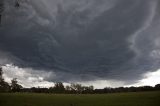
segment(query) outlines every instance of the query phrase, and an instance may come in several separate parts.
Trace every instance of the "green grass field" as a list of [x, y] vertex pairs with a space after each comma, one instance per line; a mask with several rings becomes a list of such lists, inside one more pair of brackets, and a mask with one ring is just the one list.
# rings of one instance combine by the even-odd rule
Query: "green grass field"
[[0, 106], [160, 106], [160, 91], [155, 91], [157, 92], [146, 92], [128, 93], [124, 93], [106, 94], [101, 94], [89, 95], [91, 94], [85, 95], [72, 95], [66, 94], [68, 95], [62, 94], [38, 94], [22, 93], [0, 94]]

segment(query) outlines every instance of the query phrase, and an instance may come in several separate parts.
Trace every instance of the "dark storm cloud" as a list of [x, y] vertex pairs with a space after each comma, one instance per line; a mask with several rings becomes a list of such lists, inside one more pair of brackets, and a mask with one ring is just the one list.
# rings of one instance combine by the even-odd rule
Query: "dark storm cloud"
[[56, 73], [57, 77], [49, 80], [61, 80], [65, 81], [76, 80], [96, 80], [97, 78], [106, 79], [113, 79], [133, 81], [140, 77], [144, 73], [158, 69], [159, 62], [158, 59], [160, 55], [160, 44], [159, 29], [159, 18], [158, 10], [160, 6], [158, 0], [67, 0], [69, 1], [61, 0], [55, 0], [51, 1], [47, 0], [34, 0], [23, 3], [19, 9], [13, 7], [11, 1], [5, 1], [6, 7], [4, 13], [2, 26], [0, 30], [0, 50], [8, 53], [18, 60], [11, 59], [13, 63], [21, 67], [30, 67], [34, 69], [52, 70]]

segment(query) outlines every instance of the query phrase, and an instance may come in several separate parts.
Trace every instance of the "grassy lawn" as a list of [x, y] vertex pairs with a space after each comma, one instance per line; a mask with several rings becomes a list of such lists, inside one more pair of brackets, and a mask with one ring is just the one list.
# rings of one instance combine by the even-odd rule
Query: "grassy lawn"
[[91, 94], [85, 95], [72, 95], [66, 94], [68, 95], [62, 94], [40, 94], [22, 93], [15, 93], [7, 94], [9, 93], [4, 94], [0, 94], [0, 106], [160, 106], [160, 91], [156, 91], [154, 92], [147, 92], [129, 93], [124, 93], [106, 94], [101, 94], [89, 95]]

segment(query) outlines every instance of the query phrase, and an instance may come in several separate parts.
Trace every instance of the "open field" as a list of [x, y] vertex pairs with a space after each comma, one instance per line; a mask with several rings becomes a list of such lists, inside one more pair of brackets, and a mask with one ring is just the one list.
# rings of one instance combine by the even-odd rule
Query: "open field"
[[106, 94], [97, 94], [93, 95], [89, 94], [85, 95], [81, 95], [59, 94], [40, 94], [22, 93], [13, 93], [7, 94], [9, 93], [4, 94], [0, 94], [0, 106], [160, 106], [160, 91], [155, 91], [153, 92], [146, 92], [128, 93], [124, 93]]

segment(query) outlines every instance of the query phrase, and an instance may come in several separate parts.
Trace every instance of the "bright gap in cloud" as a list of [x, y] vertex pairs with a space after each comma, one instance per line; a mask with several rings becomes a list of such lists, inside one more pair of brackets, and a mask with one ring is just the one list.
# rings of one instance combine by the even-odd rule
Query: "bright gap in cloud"
[[[2, 67], [4, 72], [3, 77], [4, 75], [5, 81], [6, 81], [10, 83], [13, 78], [17, 78], [19, 83], [20, 84], [24, 87], [28, 87], [26, 88], [33, 87], [50, 87], [54, 86], [54, 82], [51, 82], [44, 79], [48, 79], [52, 77], [56, 77], [55, 73], [51, 72], [42, 71], [38, 70], [34, 70], [30, 68], [20, 68], [16, 66], [13, 66], [12, 64], [8, 64]], [[101, 89], [99, 88], [112, 87], [119, 87], [124, 85], [124, 82], [123, 81], [109, 80], [97, 80], [95, 81], [76, 82], [72, 82], [72, 81], [69, 83], [75, 83], [82, 84], [84, 86], [88, 86], [93, 85], [95, 89], [96, 88], [97, 88]], [[65, 82], [63, 83], [66, 87], [66, 85], [70, 85], [70, 84]]]
[[144, 78], [138, 81], [137, 83], [129, 85], [127, 86], [145, 86], [146, 85], [151, 86], [155, 86], [155, 85], [160, 83], [160, 69], [156, 70], [158, 71], [153, 72], [149, 72], [145, 74], [144, 73]]
[[[13, 78], [17, 78], [19, 83], [20, 84], [24, 87], [28, 87], [26, 88], [33, 87], [50, 87], [54, 86], [54, 82], [48, 81], [44, 79], [48, 79], [52, 77], [56, 77], [55, 73], [51, 72], [42, 71], [38, 70], [34, 70], [30, 68], [20, 68], [16, 66], [10, 65], [12, 64], [8, 64], [2, 67], [4, 72], [3, 77], [6, 79], [4, 80], [10, 83]], [[155, 85], [160, 83], [160, 69], [155, 72], [151, 72], [144, 74], [144, 75], [143, 79], [139, 80], [137, 83], [126, 85], [125, 82], [126, 81], [109, 80], [98, 80], [94, 81], [76, 82], [70, 82], [72, 83], [76, 83], [81, 84], [85, 86], [88, 86], [93, 85], [95, 89], [96, 88], [101, 89], [107, 87], [118, 87], [125, 86], [125, 87], [132, 86], [143, 86], [147, 85], [151, 86], [155, 86]], [[68, 83], [64, 83], [65, 86], [70, 84]]]
[[102, 89], [108, 87], [113, 87], [114, 88], [124, 86], [125, 82], [124, 81], [110, 80], [97, 80], [95, 81], [80, 82], [76, 82], [81, 84], [83, 84], [81, 85], [88, 86], [93, 85], [94, 87], [94, 88], [98, 89]]
[[52, 74], [52, 78], [53, 77], [56, 75], [52, 72], [49, 72], [34, 70], [30, 68], [20, 68], [16, 66], [10, 65], [12, 64], [8, 64], [4, 66], [2, 66], [4, 72], [3, 76], [6, 82], [10, 83], [13, 78], [17, 78], [19, 83], [20, 84], [24, 87], [49, 87], [54, 86], [54, 83], [52, 82], [50, 82], [44, 79], [50, 78]]

